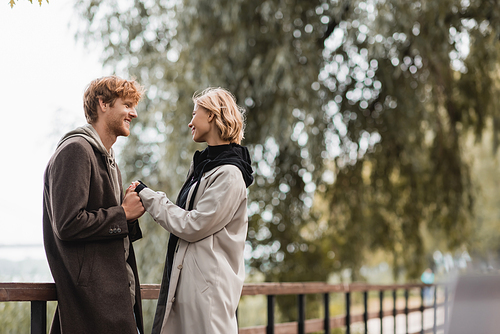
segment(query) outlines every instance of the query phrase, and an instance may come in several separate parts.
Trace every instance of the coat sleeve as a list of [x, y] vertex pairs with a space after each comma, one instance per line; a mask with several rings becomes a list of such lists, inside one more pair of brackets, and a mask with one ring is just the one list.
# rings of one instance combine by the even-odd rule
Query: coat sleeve
[[225, 168], [221, 168], [210, 177], [210, 180], [204, 190], [200, 188], [198, 192], [203, 191], [192, 211], [188, 211], [179, 207], [168, 199], [164, 193], [154, 191], [148, 188], [143, 189], [139, 194], [146, 210], [150, 213], [154, 220], [167, 230], [180, 238], [189, 242], [195, 242], [214, 234], [226, 226], [232, 219], [234, 215], [246, 197], [246, 188], [240, 172], [238, 168], [234, 166], [228, 166]]
[[69, 143], [58, 152], [46, 173], [46, 188], [48, 199], [50, 204], [51, 220], [54, 232], [59, 239], [67, 241], [84, 241], [123, 238], [128, 234], [128, 228], [124, 210], [120, 205], [103, 208], [96, 208], [96, 210], [87, 210], [87, 207], [91, 189], [99, 191], [99, 185], [91, 184], [92, 174], [97, 172], [92, 170], [91, 152], [80, 143], [76, 141]]

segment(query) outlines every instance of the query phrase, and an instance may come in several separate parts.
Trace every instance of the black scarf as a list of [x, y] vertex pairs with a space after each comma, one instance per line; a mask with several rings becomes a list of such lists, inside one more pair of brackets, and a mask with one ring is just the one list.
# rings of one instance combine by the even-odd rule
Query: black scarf
[[209, 146], [203, 151], [196, 151], [193, 160], [194, 165], [193, 170], [189, 175], [184, 185], [180, 191], [176, 203], [179, 207], [184, 208], [186, 207], [187, 197], [192, 185], [196, 183], [196, 187], [191, 198], [192, 199], [187, 210], [191, 211], [193, 207], [193, 201], [199, 185], [203, 173], [222, 165], [235, 165], [240, 169], [247, 187], [251, 185], [253, 181], [251, 162], [250, 156], [248, 150], [244, 147], [233, 143], [233, 144], [214, 146]]

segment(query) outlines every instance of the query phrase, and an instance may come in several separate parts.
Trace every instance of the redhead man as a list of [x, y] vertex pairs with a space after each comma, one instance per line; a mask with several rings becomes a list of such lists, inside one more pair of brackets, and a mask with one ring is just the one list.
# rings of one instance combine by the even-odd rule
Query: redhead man
[[132, 119], [137, 117], [136, 107], [144, 91], [136, 82], [111, 76], [91, 81], [84, 94], [84, 110], [88, 124], [66, 134], [60, 141], [47, 166], [44, 177], [43, 210], [43, 223], [44, 243], [47, 259], [57, 288], [58, 304], [51, 328], [51, 333], [135, 334], [144, 332], [139, 281], [132, 242], [142, 237], [137, 219], [145, 212], [138, 194], [130, 189], [123, 195], [121, 175], [116, 163], [112, 147], [118, 136], [129, 136]]

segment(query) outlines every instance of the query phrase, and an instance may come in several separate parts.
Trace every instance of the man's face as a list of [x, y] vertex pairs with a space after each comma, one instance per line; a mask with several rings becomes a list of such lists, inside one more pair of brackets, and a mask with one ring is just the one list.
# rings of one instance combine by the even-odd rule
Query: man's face
[[117, 137], [120, 136], [128, 136], [130, 133], [130, 124], [132, 120], [137, 117], [137, 113], [135, 109], [135, 105], [133, 101], [129, 99], [124, 99], [118, 98], [113, 106], [109, 108], [106, 117], [106, 123], [108, 128], [111, 133]]

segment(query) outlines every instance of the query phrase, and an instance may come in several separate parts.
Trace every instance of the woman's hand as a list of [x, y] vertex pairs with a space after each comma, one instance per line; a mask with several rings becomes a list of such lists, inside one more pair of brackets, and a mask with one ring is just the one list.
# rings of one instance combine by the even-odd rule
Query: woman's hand
[[129, 191], [134, 191], [136, 187], [140, 184], [138, 181], [133, 181], [129, 186], [126, 191], [126, 195]]

